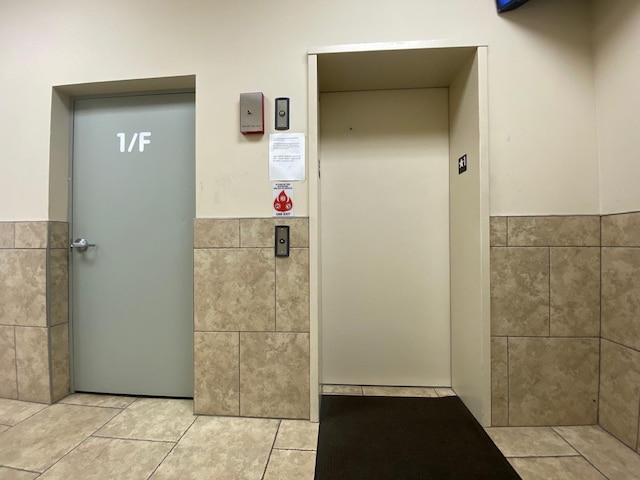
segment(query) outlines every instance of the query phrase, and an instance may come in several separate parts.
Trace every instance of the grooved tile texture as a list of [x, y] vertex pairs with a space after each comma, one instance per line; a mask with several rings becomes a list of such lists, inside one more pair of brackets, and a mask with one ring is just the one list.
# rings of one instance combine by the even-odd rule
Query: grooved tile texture
[[491, 252], [491, 329], [492, 335], [526, 336], [548, 336], [549, 332], [549, 248], [514, 248], [492, 247]]
[[47, 322], [46, 315], [46, 251], [38, 249], [27, 250], [9, 249], [1, 249], [0, 256], [0, 324], [9, 325], [34, 326], [46, 326]]
[[602, 337], [622, 344], [640, 351], [640, 248], [619, 248], [603, 247], [602, 252]]
[[631, 448], [637, 449], [640, 402], [640, 352], [608, 341], [603, 339], [601, 349], [601, 357], [599, 424]]
[[195, 386], [194, 399], [194, 410], [196, 414], [221, 415], [239, 415], [239, 332], [196, 332], [194, 339], [194, 353], [195, 361], [194, 382]]
[[600, 246], [600, 216], [531, 216], [529, 217], [508, 217], [508, 246]]
[[15, 228], [15, 224], [12, 222], [0, 222], [0, 248], [6, 249], [7, 248], [14, 248]]
[[640, 211], [631, 213], [614, 215], [607, 215], [602, 217], [602, 246], [640, 247]]
[[509, 338], [509, 417], [510, 425], [578, 425], [593, 424], [597, 422], [598, 391], [599, 340], [586, 338]]
[[272, 249], [201, 249], [194, 252], [195, 331], [266, 331], [275, 329], [275, 262]]
[[290, 250], [290, 257], [276, 258], [276, 331], [309, 332], [309, 250], [295, 248]]
[[585, 336], [598, 337], [600, 332], [600, 249], [596, 247], [552, 247], [550, 251], [550, 306], [551, 336]]
[[244, 333], [240, 334], [240, 412], [242, 416], [302, 419], [309, 418], [309, 333]]
[[48, 329], [39, 327], [15, 327], [17, 360], [18, 400], [46, 403], [51, 403], [50, 367], [49, 358]]
[[11, 326], [0, 326], [0, 398], [11, 399], [18, 399], [17, 382], [15, 336], [15, 327]]
[[508, 352], [507, 347], [508, 341], [507, 337], [493, 337], [491, 340], [491, 380], [492, 384], [491, 389], [492, 393], [491, 404], [491, 421], [493, 426], [508, 426]]

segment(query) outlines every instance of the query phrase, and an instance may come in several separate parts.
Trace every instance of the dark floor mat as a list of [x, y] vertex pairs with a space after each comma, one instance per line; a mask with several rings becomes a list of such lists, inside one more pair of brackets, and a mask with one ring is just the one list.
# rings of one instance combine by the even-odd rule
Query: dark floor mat
[[458, 397], [425, 398], [372, 397], [352, 396], [323, 396], [322, 400], [315, 480], [398, 480], [483, 479], [496, 480], [520, 478], [489, 437]]

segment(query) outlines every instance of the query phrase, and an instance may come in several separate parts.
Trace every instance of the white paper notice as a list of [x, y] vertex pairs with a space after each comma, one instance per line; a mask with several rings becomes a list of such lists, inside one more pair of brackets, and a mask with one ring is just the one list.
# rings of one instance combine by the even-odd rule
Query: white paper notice
[[271, 181], [300, 181], [305, 179], [305, 138], [304, 134], [294, 133], [288, 133], [284, 134], [270, 134], [269, 147], [269, 175]]

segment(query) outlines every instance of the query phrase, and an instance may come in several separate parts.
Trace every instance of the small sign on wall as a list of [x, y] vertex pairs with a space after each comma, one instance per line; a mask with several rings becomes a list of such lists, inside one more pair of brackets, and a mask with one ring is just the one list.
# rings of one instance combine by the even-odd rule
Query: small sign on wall
[[459, 158], [458, 163], [458, 173], [461, 174], [467, 171], [467, 156], [466, 154]]
[[294, 216], [293, 183], [273, 183], [273, 217], [290, 217]]

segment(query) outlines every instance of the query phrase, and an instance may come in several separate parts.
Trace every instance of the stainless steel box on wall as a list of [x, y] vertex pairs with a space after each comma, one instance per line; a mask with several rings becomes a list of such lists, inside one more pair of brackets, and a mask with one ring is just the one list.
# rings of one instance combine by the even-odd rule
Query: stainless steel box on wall
[[254, 92], [252, 93], [244, 93], [240, 94], [240, 131], [244, 134], [264, 134], [264, 96], [262, 92]]

